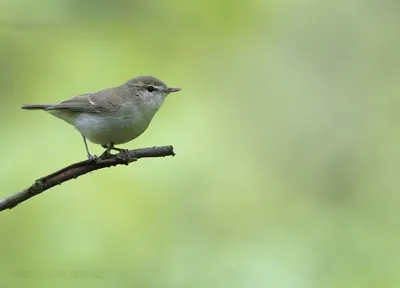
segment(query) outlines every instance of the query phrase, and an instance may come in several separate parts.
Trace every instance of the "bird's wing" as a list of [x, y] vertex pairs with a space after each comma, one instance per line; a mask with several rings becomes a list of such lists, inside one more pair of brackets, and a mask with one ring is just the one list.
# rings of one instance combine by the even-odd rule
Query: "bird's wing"
[[110, 89], [99, 91], [99, 92], [80, 95], [64, 101], [59, 104], [53, 105], [44, 110], [67, 110], [72, 112], [99, 113], [114, 111], [116, 110], [116, 107], [112, 100], [113, 100], [113, 91]]

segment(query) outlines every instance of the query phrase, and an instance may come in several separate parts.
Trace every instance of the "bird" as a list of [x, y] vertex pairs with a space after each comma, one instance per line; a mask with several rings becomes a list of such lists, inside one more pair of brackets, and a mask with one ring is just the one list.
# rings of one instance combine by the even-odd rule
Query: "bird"
[[[22, 109], [31, 110], [43, 110], [75, 127], [81, 133], [85, 147], [88, 159], [94, 161], [104, 156], [108, 156], [111, 150], [122, 151], [128, 151], [114, 146], [129, 142], [135, 139], [143, 133], [148, 127], [151, 121], [164, 102], [165, 98], [171, 93], [177, 92], [181, 90], [180, 88], [169, 88], [163, 81], [151, 76], [138, 76], [127, 81], [121, 85], [96, 92], [79, 95], [64, 101], [58, 104], [28, 104], [20, 106]], [[99, 144], [106, 149], [100, 157], [91, 154], [88, 147], [87, 140], [95, 144]]]

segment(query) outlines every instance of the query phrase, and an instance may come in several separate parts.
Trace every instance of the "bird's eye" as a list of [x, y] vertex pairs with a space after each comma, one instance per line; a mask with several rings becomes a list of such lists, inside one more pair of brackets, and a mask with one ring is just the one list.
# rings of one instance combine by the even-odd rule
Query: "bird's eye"
[[155, 90], [154, 86], [147, 86], [147, 91], [149, 92], [153, 92]]

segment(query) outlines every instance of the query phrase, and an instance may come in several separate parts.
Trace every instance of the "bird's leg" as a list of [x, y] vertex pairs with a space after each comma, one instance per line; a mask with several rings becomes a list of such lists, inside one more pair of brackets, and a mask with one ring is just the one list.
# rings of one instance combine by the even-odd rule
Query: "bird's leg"
[[100, 145], [104, 148], [106, 148], [106, 150], [101, 154], [100, 158], [103, 158], [111, 155], [110, 151], [111, 153], [111, 150], [115, 149], [114, 148], [114, 143], [112, 142], [111, 141], [110, 145], [104, 145], [106, 144]]
[[121, 158], [126, 161], [129, 162], [129, 160], [132, 160], [132, 158], [131, 154], [130, 154], [128, 149], [123, 149], [115, 147], [113, 142], [109, 145], [102, 145], [103, 148], [106, 148], [106, 151], [99, 157], [104, 157], [110, 155], [111, 150], [117, 151], [123, 154], [126, 154], [121, 157]]
[[91, 161], [96, 161], [98, 157], [95, 155], [91, 155], [89, 151], [87, 143], [86, 138], [83, 134], [81, 134], [85, 145], [86, 153], [87, 151], [87, 156], [90, 162]]
[[115, 148], [115, 147], [112, 149], [119, 152], [123, 155], [119, 156], [122, 160], [123, 160], [127, 162], [130, 162], [135, 160], [136, 158], [131, 156], [131, 155], [128, 149]]

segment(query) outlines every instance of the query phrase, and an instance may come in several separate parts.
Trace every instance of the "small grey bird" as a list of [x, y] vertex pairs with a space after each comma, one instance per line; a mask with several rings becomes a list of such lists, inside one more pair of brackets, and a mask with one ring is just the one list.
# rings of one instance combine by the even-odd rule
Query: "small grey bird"
[[31, 110], [43, 110], [65, 121], [75, 127], [82, 135], [89, 160], [96, 160], [98, 156], [92, 156], [89, 151], [87, 144], [86, 138], [96, 144], [102, 145], [102, 147], [107, 148], [103, 155], [109, 154], [111, 150], [123, 151], [123, 149], [114, 148], [114, 145], [126, 143], [136, 138], [144, 132], [169, 93], [181, 91], [181, 88], [169, 88], [160, 80], [150, 76], [140, 76], [130, 80], [119, 86], [92, 93], [80, 95], [54, 105], [24, 105], [20, 108]]

